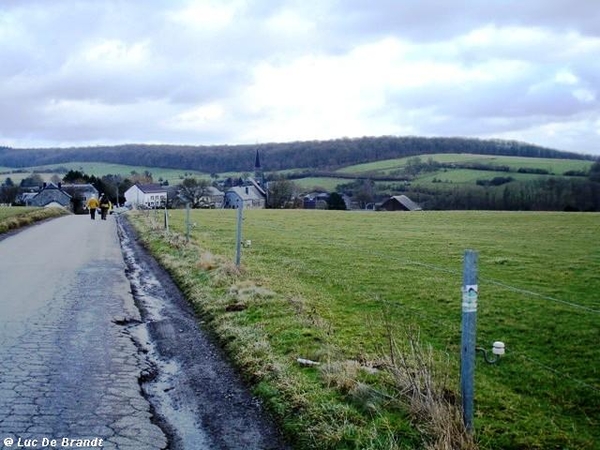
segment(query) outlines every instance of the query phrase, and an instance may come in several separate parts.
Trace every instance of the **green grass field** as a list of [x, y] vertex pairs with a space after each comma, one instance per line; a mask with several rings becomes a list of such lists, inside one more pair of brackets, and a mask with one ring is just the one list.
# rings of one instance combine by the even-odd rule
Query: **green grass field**
[[[473, 163], [510, 167], [512, 172], [482, 170], [459, 168], [448, 168], [419, 175], [410, 183], [414, 186], [433, 187], [433, 179], [446, 183], [474, 185], [478, 179], [488, 180], [497, 177], [511, 177], [518, 181], [525, 181], [553, 176], [562, 176], [565, 172], [570, 170], [585, 171], [589, 169], [592, 161], [557, 159], [516, 157], [485, 155], [459, 154], [433, 154], [419, 156], [424, 163], [430, 158], [438, 162], [447, 164], [452, 163], [462, 164]], [[341, 173], [361, 175], [382, 176], [398, 175], [405, 167], [412, 157], [380, 161], [346, 167], [337, 171]], [[330, 178], [306, 178], [293, 181], [299, 186], [309, 190], [317, 185], [332, 190], [338, 185], [350, 182], [353, 180]], [[516, 173], [519, 168], [547, 170], [550, 174], [546, 175], [523, 173]], [[443, 188], [444, 184], [437, 184], [437, 188]]]
[[[421, 340], [446, 362], [442, 367], [449, 379], [450, 398], [458, 398], [461, 305], [462, 257], [466, 248], [479, 251], [479, 278], [478, 345], [489, 349], [494, 340], [505, 341], [508, 353], [498, 365], [488, 365], [478, 356], [476, 375], [476, 437], [480, 449], [595, 449], [600, 441], [600, 299], [600, 267], [600, 214], [456, 212], [396, 213], [350, 213], [327, 211], [245, 211], [243, 238], [253, 242], [242, 254], [244, 276], [220, 278], [220, 269], [213, 270], [210, 255], [223, 255], [228, 262], [234, 260], [236, 212], [219, 210], [192, 211], [192, 242], [203, 250], [189, 250], [173, 234], [150, 245], [177, 276], [195, 305], [227, 345], [235, 360], [257, 385], [257, 391], [281, 419], [287, 432], [298, 436], [299, 448], [418, 448], [418, 426], [395, 401], [357, 398], [355, 387], [366, 384], [379, 392], [392, 392], [385, 374], [363, 375], [347, 370], [331, 382], [331, 369], [353, 360], [370, 367], [389, 357], [388, 344], [391, 328], [400, 336], [404, 330], [418, 328]], [[299, 356], [327, 364], [321, 370], [296, 368], [294, 360]], [[184, 232], [184, 212], [170, 211], [171, 230]], [[227, 305], [241, 302], [245, 308], [228, 313]], [[244, 285], [255, 294], [243, 297]], [[321, 434], [318, 446], [312, 439], [317, 432]]]
[[343, 179], [339, 178], [319, 177], [308, 177], [310, 178], [305, 178], [293, 180], [294, 184], [300, 188], [306, 190], [311, 190], [315, 188], [322, 188], [329, 191], [335, 191], [336, 187], [341, 184], [347, 183], [352, 180]]
[[475, 185], [477, 180], [489, 180], [495, 177], [511, 177], [515, 180], [520, 181], [524, 181], [542, 178], [546, 178], [550, 175], [545, 175], [510, 172], [512, 173], [490, 171], [467, 169], [453, 169], [446, 171], [440, 171], [418, 176], [411, 184], [415, 186], [432, 186], [434, 178], [444, 183], [462, 184]]
[[[49, 181], [54, 173], [50, 170], [60, 167], [64, 167], [70, 170], [77, 170], [89, 175], [101, 176], [109, 174], [115, 174], [127, 177], [134, 171], [141, 174], [146, 170], [153, 174], [153, 178], [156, 182], [161, 178], [169, 181], [169, 184], [178, 184], [186, 176], [193, 176], [199, 178], [209, 178], [209, 176], [201, 172], [189, 170], [171, 169], [142, 166], [134, 166], [105, 163], [83, 162], [66, 163], [56, 164], [26, 168], [27, 173], [6, 173], [2, 174], [2, 182], [6, 177], [10, 177], [16, 183], [29, 176], [33, 170], [40, 172], [40, 174], [45, 181]], [[61, 178], [65, 174], [57, 174]], [[10, 168], [5, 171], [10, 171]]]
[[[522, 168], [535, 168], [544, 169], [557, 175], [561, 175], [565, 172], [571, 170], [586, 170], [590, 168], [592, 161], [559, 159], [518, 157], [485, 155], [456, 154], [433, 154], [429, 155], [419, 155], [424, 162], [430, 158], [441, 163], [479, 163], [490, 164], [500, 166], [507, 166], [515, 170]], [[395, 170], [403, 169], [411, 158], [401, 158], [345, 167], [339, 171], [345, 173], [354, 173], [358, 174], [366, 172], [371, 172], [385, 175]]]

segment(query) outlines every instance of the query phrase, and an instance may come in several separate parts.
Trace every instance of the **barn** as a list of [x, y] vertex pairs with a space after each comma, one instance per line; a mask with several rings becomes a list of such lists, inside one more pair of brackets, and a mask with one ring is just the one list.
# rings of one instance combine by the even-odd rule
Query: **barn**
[[405, 195], [400, 195], [398, 196], [392, 196], [381, 204], [379, 208], [380, 210], [391, 211], [421, 211], [422, 208]]

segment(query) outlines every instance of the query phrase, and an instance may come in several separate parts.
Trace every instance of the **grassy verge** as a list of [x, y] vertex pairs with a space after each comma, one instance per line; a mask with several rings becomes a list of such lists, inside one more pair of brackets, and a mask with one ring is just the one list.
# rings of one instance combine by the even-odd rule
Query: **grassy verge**
[[[243, 251], [241, 271], [234, 268], [235, 211], [192, 211], [191, 243], [185, 244], [183, 211], [170, 211], [171, 233], [164, 233], [160, 216], [145, 212], [131, 217], [149, 246], [178, 281], [195, 307], [284, 426], [284, 430], [297, 439], [299, 448], [539, 448], [593, 449], [599, 440], [600, 387], [597, 364], [599, 332], [600, 246], [595, 238], [600, 220], [599, 214], [453, 212], [413, 214], [375, 214], [309, 211], [246, 211], [243, 236], [253, 243]], [[509, 353], [499, 365], [490, 366], [478, 361], [476, 379], [476, 441], [472, 442], [461, 430], [458, 403], [461, 260], [466, 247], [480, 252], [480, 305], [478, 321], [478, 344], [489, 348], [493, 340], [505, 340]], [[297, 364], [297, 357], [321, 363], [307, 366]]]
[[0, 234], [5, 233], [8, 231], [20, 228], [42, 220], [68, 214], [63, 208], [45, 208], [23, 207], [0, 207]]

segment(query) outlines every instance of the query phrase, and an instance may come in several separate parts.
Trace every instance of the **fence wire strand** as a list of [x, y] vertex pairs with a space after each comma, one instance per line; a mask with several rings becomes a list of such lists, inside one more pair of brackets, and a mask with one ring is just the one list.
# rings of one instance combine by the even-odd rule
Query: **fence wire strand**
[[562, 372], [543, 363], [521, 352], [510, 351], [512, 354], [527, 361], [536, 365], [542, 369], [553, 374], [554, 376], [571, 381], [582, 386], [582, 387], [590, 389], [600, 393], [600, 388], [573, 377], [569, 374]]
[[560, 299], [550, 296], [543, 294], [538, 293], [533, 291], [512, 286], [502, 282], [485, 278], [480, 278], [481, 281], [518, 293], [525, 295], [531, 296], [565, 305], [583, 310], [591, 313], [598, 314], [600, 313], [600, 310], [576, 303]]
[[[339, 248], [343, 248], [373, 255], [387, 260], [394, 261], [413, 266], [422, 267], [439, 272], [460, 276], [462, 276], [462, 271], [432, 264], [400, 257], [367, 249], [357, 249], [346, 244], [324, 239], [319, 237], [309, 239], [309, 241], [324, 245], [334, 245]], [[594, 314], [600, 314], [600, 309], [594, 308], [574, 302], [561, 299], [551, 296], [515, 286], [496, 280], [485, 277], [479, 277], [480, 283], [480, 287], [483, 283], [487, 283], [520, 294], [564, 305]], [[252, 222], [251, 226], [279, 232], [282, 230], [262, 222]]]
[[[390, 261], [398, 262], [403, 264], [426, 268], [430, 270], [462, 277], [462, 271], [420, 261], [417, 261], [367, 249], [353, 247], [347, 244], [318, 236], [310, 238], [309, 242], [325, 246], [333, 246], [347, 250], [357, 251], [363, 254], [367, 254]], [[556, 303], [593, 314], [599, 314], [600, 310], [570, 301], [543, 294], [527, 289], [521, 288], [496, 280], [483, 277], [479, 277], [480, 285], [488, 284], [511, 291], [515, 293]], [[595, 392], [600, 392], [600, 388], [576, 378], [569, 374], [562, 372], [539, 361], [519, 351], [509, 350], [508, 355], [512, 354], [535, 365], [556, 377], [570, 381]], [[423, 312], [397, 301], [393, 301], [378, 299], [381, 304], [386, 306], [404, 309], [428, 322], [435, 324], [452, 333], [460, 332], [460, 327], [435, 319]], [[248, 228], [262, 229], [280, 233], [281, 229], [267, 223], [253, 221], [244, 225], [245, 229], [244, 234], [249, 234]]]

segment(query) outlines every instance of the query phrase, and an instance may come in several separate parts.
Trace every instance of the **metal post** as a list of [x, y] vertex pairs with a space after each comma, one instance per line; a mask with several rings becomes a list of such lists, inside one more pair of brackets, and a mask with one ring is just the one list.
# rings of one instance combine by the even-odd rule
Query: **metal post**
[[478, 297], [477, 274], [477, 252], [470, 250], [466, 250], [464, 257], [463, 279], [462, 294], [462, 324], [461, 347], [461, 392], [464, 424], [468, 432], [473, 432], [474, 400], [474, 375], [475, 369], [476, 335], [477, 301]]
[[238, 204], [237, 226], [236, 249], [236, 261], [235, 263], [238, 268], [241, 262], [241, 242], [242, 232], [243, 210], [243, 203], [240, 201]]
[[165, 206], [164, 211], [164, 215], [165, 229], [168, 233], [169, 232], [169, 228], [168, 213], [166, 205]]
[[186, 243], [189, 243], [190, 235], [190, 204], [188, 201], [186, 204]]

